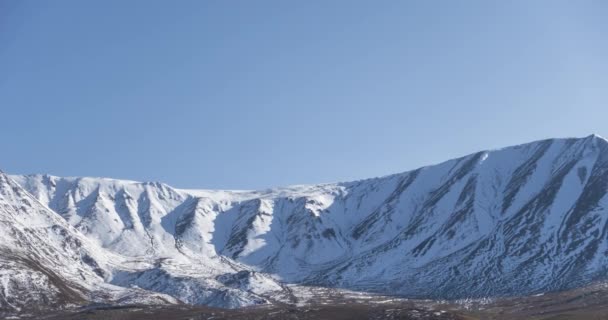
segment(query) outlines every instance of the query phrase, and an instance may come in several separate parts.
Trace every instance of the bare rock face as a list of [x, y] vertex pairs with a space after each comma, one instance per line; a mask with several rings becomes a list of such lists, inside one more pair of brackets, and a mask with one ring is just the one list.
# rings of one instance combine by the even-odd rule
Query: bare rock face
[[[0, 283], [10, 290], [0, 290], [0, 307], [18, 307], [14, 295], [26, 293], [38, 301], [64, 301], [75, 304], [93, 299], [113, 301], [135, 295], [142, 301], [169, 301], [233, 308], [263, 304], [296, 302], [297, 285], [317, 286], [420, 298], [453, 299], [526, 295], [575, 288], [606, 278], [608, 261], [608, 141], [595, 135], [580, 139], [552, 139], [496, 150], [482, 152], [400, 174], [354, 182], [291, 187], [258, 191], [179, 190], [160, 183], [145, 183], [96, 178], [65, 178], [43, 175], [0, 177], [0, 258], [11, 262], [0, 265], [0, 279], [9, 272], [11, 281]], [[22, 279], [37, 279], [29, 284], [18, 282]]]

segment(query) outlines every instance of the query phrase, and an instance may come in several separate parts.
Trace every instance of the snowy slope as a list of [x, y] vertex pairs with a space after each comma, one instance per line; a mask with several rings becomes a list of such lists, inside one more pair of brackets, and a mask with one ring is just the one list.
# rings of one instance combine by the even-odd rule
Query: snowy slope
[[112, 253], [96, 246], [55, 213], [37, 201], [19, 185], [0, 171], [0, 316], [3, 311], [10, 310], [14, 311], [43, 309], [45, 305], [54, 305], [56, 309], [86, 302], [137, 303], [177, 303], [172, 297], [142, 290], [125, 288], [108, 284], [106, 280], [111, 269], [111, 260], [120, 264], [121, 258]]
[[[105, 282], [124, 287], [134, 286], [168, 294], [184, 302], [229, 307], [236, 307], [274, 301], [292, 302], [293, 296], [284, 283], [297, 283], [403, 295], [414, 297], [449, 298], [519, 295], [569, 288], [606, 278], [608, 214], [605, 207], [608, 203], [608, 141], [593, 135], [582, 139], [552, 139], [491, 151], [486, 151], [400, 174], [354, 182], [291, 187], [258, 191], [181, 190], [159, 183], [145, 183], [95, 178], [63, 178], [46, 175], [10, 176], [22, 187], [76, 230], [99, 254], [119, 256], [106, 265], [100, 257]], [[0, 236], [12, 236], [2, 230]]]

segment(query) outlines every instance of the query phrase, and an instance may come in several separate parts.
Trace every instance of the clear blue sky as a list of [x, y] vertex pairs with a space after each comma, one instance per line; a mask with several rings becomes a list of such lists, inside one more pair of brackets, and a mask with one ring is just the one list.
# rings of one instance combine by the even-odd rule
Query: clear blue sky
[[352, 180], [399, 172], [477, 151], [550, 137], [608, 135], [608, 1], [352, 1], [135, 1], [0, 0], [0, 169], [12, 173], [47, 173], [66, 176], [101, 176], [150, 181], [162, 181], [178, 187], [249, 189], [294, 184]]

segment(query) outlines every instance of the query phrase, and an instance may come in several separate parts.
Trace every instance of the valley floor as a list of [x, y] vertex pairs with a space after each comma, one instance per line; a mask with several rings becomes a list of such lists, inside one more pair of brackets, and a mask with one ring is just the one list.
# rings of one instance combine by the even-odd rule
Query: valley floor
[[286, 319], [303, 320], [307, 319], [336, 320], [345, 319], [362, 320], [380, 319], [475, 320], [486, 320], [526, 319], [539, 320], [585, 319], [608, 319], [608, 284], [595, 284], [584, 288], [535, 296], [486, 300], [439, 301], [424, 300], [386, 299], [387, 297], [362, 296], [358, 298], [347, 295], [318, 297], [301, 306], [285, 305], [278, 305], [242, 308], [233, 310], [190, 306], [127, 306], [121, 307], [101, 306], [82, 308], [77, 310], [27, 316], [23, 315], [6, 319], [45, 319], [49, 320], [70, 319], [103, 319], [126, 320], [153, 319], [157, 320], [180, 319], [200, 320], [198, 319], [232, 319], [239, 320]]
[[236, 310], [215, 309], [196, 307], [158, 307], [103, 308], [71, 313], [61, 313], [44, 317], [42, 319], [56, 320], [63, 319], [93, 319], [136, 320], [153, 319], [158, 320], [189, 319], [193, 320], [212, 319], [216, 320], [225, 319], [243, 320], [274, 319], [280, 320], [287, 319], [301, 320], [308, 319], [346, 320], [389, 319], [422, 319], [463, 320], [471, 318], [444, 311], [436, 311], [402, 305], [350, 304], [342, 304], [340, 305], [330, 305], [299, 307], [284, 307], [248, 308]]

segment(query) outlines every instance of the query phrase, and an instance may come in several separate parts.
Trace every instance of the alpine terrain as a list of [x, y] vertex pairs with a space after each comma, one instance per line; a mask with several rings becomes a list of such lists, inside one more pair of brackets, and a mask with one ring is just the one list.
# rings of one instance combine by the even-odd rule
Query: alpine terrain
[[608, 141], [596, 135], [578, 139], [549, 139], [492, 151], [482, 151], [464, 157], [394, 175], [352, 182], [299, 186], [253, 191], [183, 190], [160, 183], [126, 181], [100, 178], [65, 178], [46, 175], [7, 175], [0, 172], [0, 314], [101, 304], [118, 305], [171, 305], [188, 304], [231, 309], [257, 305], [305, 305], [325, 290], [416, 299], [451, 300], [517, 297], [574, 290], [608, 280]]

